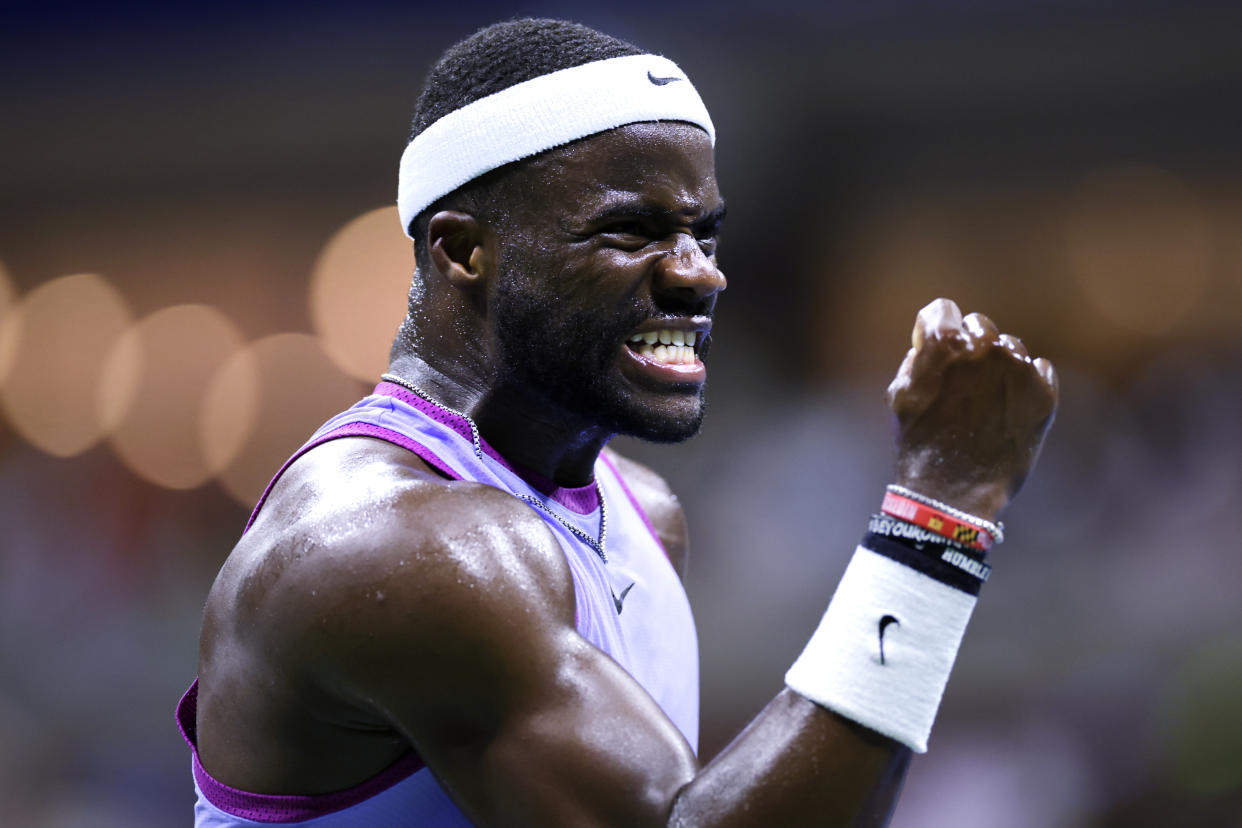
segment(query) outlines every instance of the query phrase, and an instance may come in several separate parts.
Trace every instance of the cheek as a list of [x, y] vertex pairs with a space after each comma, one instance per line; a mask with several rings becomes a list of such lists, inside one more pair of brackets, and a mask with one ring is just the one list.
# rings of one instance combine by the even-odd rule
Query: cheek
[[574, 338], [581, 343], [583, 329], [590, 328], [594, 333], [594, 341], [619, 341], [635, 327], [657, 312], [650, 290], [650, 276], [664, 250], [658, 245], [652, 244], [635, 251], [602, 245], [595, 239], [575, 243], [559, 238], [555, 239], [529, 231], [509, 235], [499, 257], [499, 284], [495, 289], [507, 296], [510, 309], [517, 305], [523, 307], [528, 314], [535, 309], [544, 314], [546, 327], [568, 335], [566, 328], [574, 329]]
[[499, 278], [523, 290], [538, 290], [554, 285], [564, 280], [564, 274], [572, 272], [574, 265], [573, 257], [563, 244], [558, 245], [536, 236], [520, 236], [515, 238], [502, 249], [499, 259]]
[[655, 244], [649, 244], [638, 250], [628, 250], [612, 247], [600, 247], [572, 262], [574, 276], [571, 289], [591, 297], [592, 301], [611, 308], [650, 303], [652, 277], [658, 262], [667, 253]]

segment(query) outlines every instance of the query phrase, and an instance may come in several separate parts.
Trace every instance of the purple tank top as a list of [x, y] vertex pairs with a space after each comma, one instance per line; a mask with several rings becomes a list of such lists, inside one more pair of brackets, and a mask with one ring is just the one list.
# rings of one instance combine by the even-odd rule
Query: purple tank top
[[[646, 516], [613, 464], [601, 454], [594, 469], [607, 514], [606, 562], [565, 524], [593, 538], [599, 535], [600, 507], [595, 487], [565, 489], [514, 468], [482, 439], [477, 454], [468, 422], [391, 383], [378, 384], [374, 394], [325, 423], [279, 471], [251, 515], [249, 527], [284, 470], [302, 454], [325, 441], [350, 436], [370, 436], [408, 449], [447, 477], [489, 484], [523, 498], [537, 498], [546, 509], [531, 506], [555, 533], [569, 565], [575, 587], [577, 631], [616, 661], [646, 689], [694, 748], [698, 734], [698, 656], [695, 629], [684, 590]], [[231, 788], [211, 778], [193, 753], [193, 767], [196, 791], [196, 828], [231, 828], [235, 826], [274, 824], [337, 828], [385, 825], [464, 826], [470, 824], [414, 753], [356, 788], [324, 796], [277, 796], [253, 794]], [[178, 719], [184, 736], [193, 749], [197, 687], [193, 685], [179, 704]]]

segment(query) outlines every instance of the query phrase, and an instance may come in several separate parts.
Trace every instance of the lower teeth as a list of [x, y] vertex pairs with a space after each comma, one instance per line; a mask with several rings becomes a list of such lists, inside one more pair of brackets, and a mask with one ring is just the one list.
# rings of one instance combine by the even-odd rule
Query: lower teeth
[[645, 343], [635, 349], [639, 355], [662, 364], [693, 364], [695, 357], [694, 349], [690, 346], [660, 345], [653, 346]]

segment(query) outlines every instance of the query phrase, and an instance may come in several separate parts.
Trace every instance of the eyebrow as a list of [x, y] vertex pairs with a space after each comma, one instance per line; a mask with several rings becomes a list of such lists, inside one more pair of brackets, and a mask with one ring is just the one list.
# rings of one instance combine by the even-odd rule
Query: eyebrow
[[[592, 224], [604, 222], [614, 219], [636, 217], [673, 223], [684, 222], [684, 211], [657, 209], [644, 202], [630, 201], [613, 205], [591, 215], [589, 220]], [[708, 211], [690, 223], [700, 227], [718, 225], [724, 220], [728, 209], [722, 201], [718, 206]]]

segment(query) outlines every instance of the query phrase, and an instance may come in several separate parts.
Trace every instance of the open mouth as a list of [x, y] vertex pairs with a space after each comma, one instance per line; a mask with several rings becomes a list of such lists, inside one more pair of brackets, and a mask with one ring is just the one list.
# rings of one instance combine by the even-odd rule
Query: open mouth
[[664, 365], [684, 365], [691, 366], [697, 364], [696, 342], [702, 341], [696, 331], [686, 331], [678, 329], [660, 329], [632, 335], [626, 343], [629, 348], [644, 359]]

